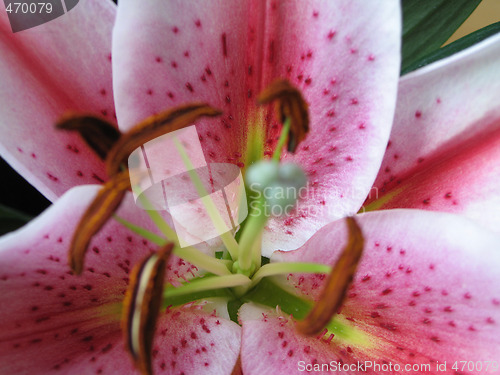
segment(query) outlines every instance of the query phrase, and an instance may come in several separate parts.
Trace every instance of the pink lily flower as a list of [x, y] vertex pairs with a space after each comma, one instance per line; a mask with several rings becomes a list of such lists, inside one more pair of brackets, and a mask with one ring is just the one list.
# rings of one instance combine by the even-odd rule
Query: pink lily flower
[[[275, 253], [271, 261], [303, 261], [333, 264], [346, 238], [342, 221], [326, 224], [357, 211], [370, 190], [385, 152], [395, 105], [399, 57], [399, 14], [397, 1], [375, 6], [348, 1], [332, 6], [325, 2], [257, 4], [244, 2], [231, 8], [231, 18], [220, 11], [221, 4], [200, 3], [196, 7], [157, 1], [145, 4], [121, 0], [113, 35], [113, 103], [111, 84], [111, 29], [116, 10], [110, 3], [86, 1], [60, 19], [17, 35], [9, 34], [6, 18], [0, 19], [2, 29], [0, 71], [8, 80], [1, 90], [3, 122], [0, 152], [29, 180], [53, 201], [73, 186], [105, 180], [104, 166], [76, 136], [53, 131], [53, 123], [68, 109], [98, 113], [111, 119], [116, 109], [120, 129], [127, 129], [146, 116], [188, 101], [206, 101], [225, 111], [222, 119], [201, 121], [197, 126], [208, 160], [245, 164], [246, 134], [262, 127], [264, 151], [272, 150], [278, 131], [271, 116], [255, 107], [255, 96], [276, 77], [286, 77], [301, 89], [310, 106], [311, 132], [293, 159], [307, 170], [314, 192], [304, 201], [317, 211], [299, 211], [296, 216], [270, 222], [263, 241], [265, 255], [277, 249], [301, 249], [286, 253]], [[299, 360], [305, 366], [340, 361], [347, 363], [367, 360], [403, 364], [430, 363], [435, 374], [438, 362], [448, 361], [447, 372], [476, 373], [478, 369], [453, 369], [452, 361], [494, 361], [498, 356], [498, 323], [500, 319], [500, 297], [495, 286], [500, 258], [494, 251], [500, 239], [486, 230], [458, 216], [414, 210], [392, 210], [359, 215], [367, 248], [336, 324], [345, 328], [318, 338], [305, 338], [294, 331], [294, 320], [279, 310], [272, 312], [250, 304], [243, 305], [239, 316], [242, 327], [226, 319], [218, 304], [206, 303], [171, 309], [160, 316], [153, 353], [155, 373], [231, 373], [240, 354], [244, 374], [299, 372]], [[5, 299], [0, 308], [0, 367], [4, 373], [136, 373], [123, 348], [119, 327], [121, 304], [131, 267], [155, 248], [152, 244], [112, 221], [93, 239], [82, 277], [71, 275], [65, 260], [73, 229], [99, 187], [89, 186], [70, 189], [44, 214], [24, 228], [0, 240], [0, 285]], [[493, 101], [498, 88], [495, 75], [498, 38], [494, 38], [401, 80], [391, 147], [375, 185], [383, 189], [385, 168], [394, 168], [396, 185], [386, 184], [381, 207], [415, 207], [462, 213], [489, 225], [480, 206], [497, 207], [499, 179], [483, 165], [496, 166], [499, 115]], [[324, 277], [292, 275], [287, 280], [300, 293], [317, 300]], [[154, 231], [146, 214], [137, 211], [129, 196], [117, 215]], [[176, 258], [169, 263], [169, 281], [173, 283], [199, 273], [196, 268]], [[451, 94], [456, 82], [476, 94], [465, 105]], [[413, 169], [429, 165], [422, 187], [410, 177]], [[452, 169], [442, 167], [440, 150], [447, 155]], [[467, 133], [474, 147], [459, 154], [466, 141]], [[420, 125], [418, 135], [409, 125], [408, 118]], [[452, 115], [463, 109], [458, 121]]]

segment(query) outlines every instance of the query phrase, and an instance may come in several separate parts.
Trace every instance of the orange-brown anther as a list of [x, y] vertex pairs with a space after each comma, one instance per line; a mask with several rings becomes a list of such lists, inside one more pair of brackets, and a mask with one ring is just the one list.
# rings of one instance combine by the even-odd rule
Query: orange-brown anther
[[265, 104], [277, 99], [278, 103], [277, 108], [278, 116], [283, 124], [286, 118], [290, 119], [290, 128], [287, 146], [289, 152], [294, 153], [299, 143], [304, 140], [309, 130], [309, 122], [308, 107], [299, 90], [294, 87], [286, 80], [276, 80], [263, 91], [259, 94], [258, 101], [261, 104]]
[[360, 228], [354, 218], [350, 217], [346, 219], [349, 231], [349, 236], [347, 244], [333, 268], [317, 303], [305, 318], [304, 320], [297, 322], [297, 327], [298, 331], [306, 335], [316, 335], [321, 332], [341, 306], [344, 301], [346, 292], [351, 282], [362, 254], [364, 246], [364, 239]]
[[109, 153], [106, 162], [107, 171], [109, 176], [112, 176], [118, 172], [129, 156], [133, 151], [147, 142], [167, 133], [192, 125], [194, 121], [201, 117], [206, 116], [211, 117], [220, 115], [222, 112], [205, 104], [198, 104], [194, 103], [172, 109], [147, 118], [122, 135], [122, 136]]
[[84, 257], [91, 239], [102, 227], [118, 208], [126, 192], [130, 187], [130, 180], [128, 171], [120, 173], [104, 184], [93, 201], [80, 220], [71, 242], [69, 257], [70, 266], [74, 273], [79, 274], [83, 271]]
[[120, 131], [112, 124], [102, 119], [92, 115], [85, 115], [69, 113], [59, 120], [55, 127], [59, 129], [74, 131], [78, 131], [87, 144], [95, 151], [100, 158], [104, 160], [115, 143], [117, 142], [121, 135]]
[[157, 319], [161, 306], [166, 268], [167, 261], [174, 248], [174, 243], [168, 243], [159, 249], [157, 253], [154, 253], [148, 256], [135, 266], [131, 275], [129, 287], [125, 297], [122, 321], [122, 329], [125, 341], [126, 349], [131, 355], [135, 366], [138, 368], [143, 375], [150, 375], [153, 373], [152, 368], [152, 348]]

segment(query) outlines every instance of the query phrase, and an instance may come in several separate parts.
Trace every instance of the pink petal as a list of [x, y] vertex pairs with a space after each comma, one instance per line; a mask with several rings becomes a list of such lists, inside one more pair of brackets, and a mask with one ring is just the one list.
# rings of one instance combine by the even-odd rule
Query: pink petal
[[52, 369], [66, 369], [81, 362], [84, 356], [87, 366], [97, 369], [107, 361], [104, 354], [118, 345], [120, 338], [120, 303], [127, 287], [129, 268], [147, 252], [147, 246], [142, 245], [137, 237], [130, 236], [132, 243], [128, 242], [125, 230], [114, 224], [108, 225], [107, 232], [100, 235], [98, 240], [94, 242], [88, 256], [85, 271], [82, 277], [72, 276], [67, 263], [67, 249], [75, 226], [81, 214], [98, 189], [94, 186], [72, 189], [46, 212], [22, 229], [1, 239], [0, 263], [2, 267], [0, 274], [0, 287], [3, 300], [0, 309], [0, 354], [0, 367], [3, 373], [45, 373]]
[[500, 87], [499, 68], [500, 36], [495, 36], [454, 56], [413, 73], [401, 79], [395, 123], [385, 158], [375, 184], [378, 191], [374, 191], [367, 204], [373, 203], [378, 209], [404, 207], [460, 213], [477, 221], [493, 230], [498, 231], [500, 227], [500, 212], [494, 208], [500, 205], [500, 111], [498, 104], [498, 94]]
[[207, 162], [230, 162], [243, 166], [248, 131], [263, 122], [266, 132], [264, 146], [267, 151], [273, 149], [278, 128], [270, 110], [257, 111], [255, 96], [275, 78], [287, 78], [302, 91], [310, 106], [312, 131], [295, 159], [308, 171], [311, 183], [310, 193], [298, 215], [291, 220], [274, 222], [269, 226], [273, 232], [264, 240], [268, 254], [277, 247], [291, 249], [300, 246], [315, 230], [335, 218], [357, 211], [368, 192], [382, 158], [392, 119], [399, 68], [399, 3], [395, 1], [373, 4], [352, 1], [273, 2], [268, 4], [256, 1], [239, 2], [225, 8], [219, 2], [202, 2], [196, 3], [151, 1], [146, 4], [131, 0], [123, 0], [120, 4], [113, 41], [115, 84], [118, 117], [121, 127], [127, 128], [145, 117], [168, 107], [191, 101], [205, 101], [225, 111], [221, 119], [199, 121], [197, 127]]
[[[295, 332], [292, 321], [280, 320], [271, 314], [267, 314], [267, 323], [262, 315], [240, 312], [243, 322], [242, 360], [244, 373], [269, 373], [265, 366], [280, 366], [280, 373], [297, 372], [297, 361], [326, 363], [341, 360], [346, 363], [369, 360], [380, 362], [387, 361], [403, 365], [417, 363], [435, 365], [436, 361], [448, 361], [448, 371], [452, 373], [450, 362], [463, 360], [486, 361], [498, 357], [500, 312], [500, 293], [498, 289], [500, 260], [497, 250], [500, 238], [459, 216], [414, 210], [390, 210], [358, 216], [358, 221], [362, 228], [366, 241], [366, 249], [340, 315], [346, 324], [362, 333], [371, 342], [362, 346], [336, 337], [328, 343], [328, 334], [323, 338], [305, 338]], [[347, 234], [344, 222], [338, 221], [323, 228], [297, 251], [275, 253], [272, 261], [310, 261], [330, 264], [334, 262], [346, 241]], [[298, 291], [315, 297], [321, 288], [322, 278], [304, 275], [288, 277]]]
[[[119, 362], [123, 363], [124, 373], [131, 373], [128, 359], [122, 348], [119, 319], [122, 299], [129, 281], [129, 273], [133, 265], [157, 247], [135, 235], [116, 222], [109, 222], [92, 242], [86, 260], [84, 274], [79, 277], [72, 275], [67, 264], [68, 245], [75, 227], [84, 210], [95, 195], [98, 185], [73, 188], [39, 217], [20, 230], [4, 237], [0, 241], [0, 292], [2, 299], [0, 306], [0, 373], [45, 373], [54, 368], [72, 369], [72, 373], [99, 373], [99, 368], [114, 374], [116, 366], [108, 361], [115, 356], [122, 357]], [[117, 214], [148, 229], [152, 226], [144, 212], [133, 204], [130, 195]], [[194, 274], [196, 270], [175, 257], [168, 267], [171, 281], [183, 278], [188, 271]]]
[[[234, 162], [242, 161], [244, 142], [242, 135], [247, 128], [247, 106], [254, 106], [256, 91], [248, 98], [247, 87], [252, 88], [256, 83], [258, 74], [257, 67], [253, 67], [251, 75], [247, 77], [248, 61], [246, 41], [249, 37], [247, 22], [256, 23], [256, 10], [249, 15], [249, 0], [230, 5], [230, 18], [219, 2], [200, 1], [195, 4], [183, 2], [150, 1], [146, 3], [132, 0], [125, 0], [120, 3], [113, 39], [113, 64], [117, 111], [120, 128], [126, 129], [148, 116], [168, 108], [189, 102], [206, 102], [225, 111], [223, 117], [212, 120], [199, 121], [198, 132], [201, 137], [207, 161], [225, 161], [228, 157]], [[224, 154], [218, 154], [218, 150], [223, 150]]]
[[322, 226], [333, 220], [356, 213], [368, 193], [382, 159], [393, 115], [399, 67], [400, 19], [399, 3], [395, 1], [376, 3], [349, 0], [337, 2], [322, 1], [312, 2], [284, 2], [277, 11], [279, 16], [270, 22], [270, 42], [276, 37], [276, 64], [265, 68], [266, 77], [270, 82], [272, 76], [287, 77], [302, 90], [309, 105], [311, 128], [309, 135], [294, 158], [303, 167], [309, 178], [308, 196], [299, 203], [297, 215], [280, 220], [271, 221], [268, 232], [264, 238], [264, 251], [269, 254], [276, 249], [294, 249], [300, 246]]
[[203, 374], [231, 374], [239, 355], [241, 338], [241, 328], [235, 323], [197, 309], [178, 308], [170, 311], [163, 317], [158, 328], [158, 337], [155, 344], [155, 348], [159, 353], [154, 357], [158, 373], [162, 373], [159, 369], [168, 373]]
[[114, 4], [110, 1], [88, 1], [81, 2], [67, 14], [40, 26], [13, 34], [4, 11], [0, 17], [0, 73], [2, 80], [0, 91], [0, 153], [9, 163], [48, 198], [53, 200], [71, 187], [76, 185], [102, 182], [106, 177], [103, 164], [89, 149], [77, 135], [54, 131], [54, 124], [59, 117], [68, 111], [88, 112], [104, 116], [113, 122], [114, 109], [111, 76], [110, 52], [111, 48], [111, 31], [115, 14]]

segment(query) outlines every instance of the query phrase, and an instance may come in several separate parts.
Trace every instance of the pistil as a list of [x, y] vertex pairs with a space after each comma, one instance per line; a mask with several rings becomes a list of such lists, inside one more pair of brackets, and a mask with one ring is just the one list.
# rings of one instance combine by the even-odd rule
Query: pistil
[[242, 234], [240, 238], [240, 251], [238, 261], [233, 267], [234, 271], [251, 276], [260, 267], [261, 245], [259, 239], [266, 223], [268, 219], [268, 216], [265, 211], [265, 207], [266, 201], [262, 195], [260, 198], [253, 201], [254, 205], [253, 205]]

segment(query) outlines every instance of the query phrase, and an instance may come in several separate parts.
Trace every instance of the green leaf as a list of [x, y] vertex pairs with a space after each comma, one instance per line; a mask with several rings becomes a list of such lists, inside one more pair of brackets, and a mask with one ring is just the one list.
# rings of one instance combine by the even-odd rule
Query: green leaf
[[238, 312], [240, 308], [243, 304], [244, 302], [238, 299], [234, 299], [236, 300], [232, 300], [227, 303], [228, 313], [230, 317], [231, 320], [236, 323], [239, 324], [238, 317]]
[[456, 41], [429, 54], [406, 67], [400, 74], [403, 75], [429, 64], [444, 58], [448, 57], [481, 41], [499, 32], [500, 32], [500, 22], [497, 22], [474, 32]]
[[468, 17], [479, 4], [482, 0], [403, 0], [403, 35], [402, 58], [402, 71], [406, 70], [408, 66], [414, 63], [430, 53], [440, 48]]
[[313, 305], [312, 301], [304, 299], [294, 293], [284, 289], [269, 278], [264, 278], [250, 291], [242, 298], [246, 301], [249, 301], [274, 308], [278, 306], [285, 312], [292, 315], [298, 319], [303, 319], [311, 309]]
[[0, 204], [0, 235], [2, 235], [15, 230], [19, 228], [33, 218], [29, 216], [16, 210]]

